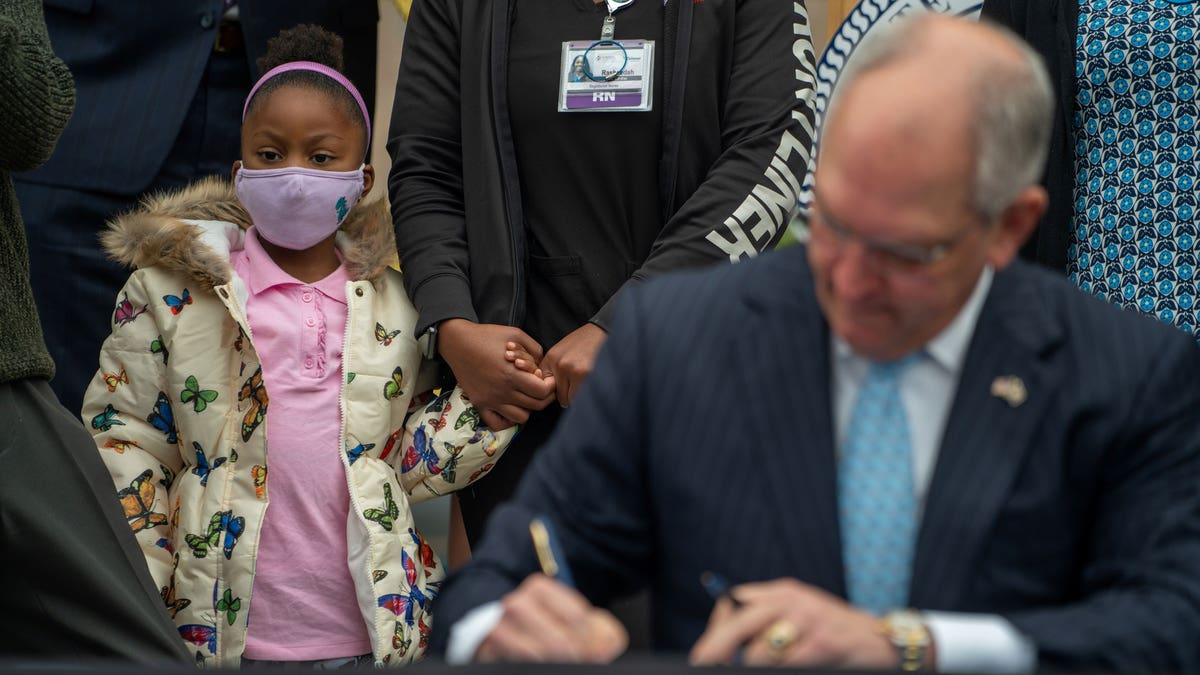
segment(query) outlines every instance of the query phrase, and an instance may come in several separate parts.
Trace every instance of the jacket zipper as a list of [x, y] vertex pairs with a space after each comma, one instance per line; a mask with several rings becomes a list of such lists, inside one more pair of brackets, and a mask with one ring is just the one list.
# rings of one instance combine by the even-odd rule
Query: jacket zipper
[[[257, 356], [257, 350], [253, 343], [252, 332], [247, 316], [237, 294], [230, 290], [229, 283], [217, 291], [235, 321], [245, 335], [245, 344], [242, 349], [253, 349]], [[218, 661], [223, 662], [229, 649], [228, 641], [223, 638], [226, 631], [219, 620], [214, 623], [217, 631]], [[221, 503], [221, 511], [232, 509], [229, 491], [233, 488], [231, 474], [227, 473]], [[224, 563], [217, 559], [220, 570], [217, 581], [225, 580], [227, 589], [229, 575]], [[257, 556], [251, 564], [251, 587], [256, 574]], [[243, 653], [245, 648], [246, 629], [242, 628], [242, 647]], [[263, 512], [264, 519], [269, 506], [269, 501]], [[251, 591], [247, 603], [254, 601]], [[262, 520], [257, 524], [261, 532]], [[237, 379], [241, 378], [245, 373], [241, 373]], [[263, 432], [266, 433], [265, 425]], [[266, 447], [264, 442], [264, 453]]]
[[513, 282], [507, 324], [519, 327], [525, 318], [524, 284], [525, 250], [523, 216], [520, 205], [520, 192], [517, 173], [515, 154], [512, 150], [511, 127], [508, 116], [507, 77], [507, 62], [509, 42], [512, 0], [494, 0], [493, 11], [493, 33], [495, 37], [490, 66], [492, 76], [493, 108], [492, 112], [497, 137], [498, 153], [502, 168], [500, 179], [505, 202], [503, 206], [511, 247]]
[[[351, 478], [351, 470], [348, 457], [345, 450], [346, 444], [347, 413], [346, 392], [348, 374], [351, 372], [350, 350], [352, 328], [355, 315], [361, 313], [355, 310], [355, 297], [362, 297], [353, 291], [362, 290], [355, 287], [357, 282], [348, 282], [346, 297], [349, 309], [343, 337], [341, 382], [339, 388], [339, 405], [340, 415], [338, 452], [344, 471], [351, 506], [367, 537], [367, 565], [361, 578], [356, 580], [355, 587], [356, 600], [359, 593], [359, 582], [371, 580], [371, 571], [373, 567], [370, 531]], [[379, 662], [378, 648], [380, 637], [372, 607], [370, 620], [365, 621], [371, 646], [372, 656], [378, 666]]]

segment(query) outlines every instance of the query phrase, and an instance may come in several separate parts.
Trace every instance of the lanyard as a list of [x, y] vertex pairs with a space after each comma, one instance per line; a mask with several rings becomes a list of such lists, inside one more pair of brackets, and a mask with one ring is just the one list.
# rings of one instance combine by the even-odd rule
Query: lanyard
[[613, 40], [615, 33], [615, 19], [614, 14], [628, 6], [633, 4], [634, 0], [604, 0], [609, 13], [604, 19], [602, 29], [601, 40]]

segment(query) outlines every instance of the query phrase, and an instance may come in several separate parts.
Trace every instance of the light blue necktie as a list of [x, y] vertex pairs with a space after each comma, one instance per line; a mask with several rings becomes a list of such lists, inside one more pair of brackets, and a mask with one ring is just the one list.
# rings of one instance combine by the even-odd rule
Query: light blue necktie
[[916, 359], [916, 354], [894, 362], [873, 364], [858, 393], [842, 448], [838, 476], [839, 511], [843, 554], [848, 597], [852, 604], [876, 614], [907, 606], [916, 528], [916, 508], [913, 480], [911, 436], [899, 389], [899, 379], [904, 369]]

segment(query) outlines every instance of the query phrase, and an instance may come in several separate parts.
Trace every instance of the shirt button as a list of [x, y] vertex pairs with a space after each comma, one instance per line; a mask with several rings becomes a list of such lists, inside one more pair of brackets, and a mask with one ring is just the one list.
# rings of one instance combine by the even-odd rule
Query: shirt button
[[201, 28], [206, 29], [211, 28], [213, 24], [213, 19], [210, 13], [207, 13], [202, 16], [200, 20], [200, 24]]
[[312, 369], [315, 365], [315, 361], [311, 358], [307, 358], [304, 362], [304, 367], [307, 369]]
[[312, 293], [310, 291], [306, 291], [302, 293], [302, 300], [307, 303], [311, 302], [313, 297]]
[[305, 322], [307, 326], [311, 327], [316, 325], [315, 324], [315, 319], [312, 317], [308, 317]]

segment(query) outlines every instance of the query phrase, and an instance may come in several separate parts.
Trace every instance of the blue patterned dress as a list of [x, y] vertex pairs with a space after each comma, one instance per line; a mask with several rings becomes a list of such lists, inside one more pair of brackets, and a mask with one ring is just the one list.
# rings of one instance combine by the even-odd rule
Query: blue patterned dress
[[1200, 338], [1197, 268], [1197, 182], [1200, 163], [1196, 125], [1200, 117], [1197, 100], [1197, 3], [1165, 0], [1081, 0], [1076, 51], [1077, 92], [1072, 123], [1075, 144], [1074, 239], [1068, 254], [1070, 279], [1084, 290], [1119, 305], [1152, 314]]

